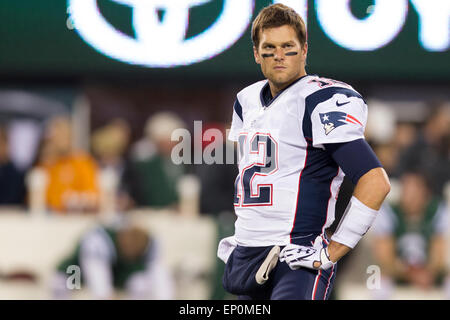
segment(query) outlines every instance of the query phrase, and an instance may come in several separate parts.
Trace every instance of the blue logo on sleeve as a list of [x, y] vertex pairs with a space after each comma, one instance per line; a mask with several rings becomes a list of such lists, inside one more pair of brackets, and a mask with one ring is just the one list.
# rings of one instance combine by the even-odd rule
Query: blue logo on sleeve
[[333, 130], [338, 127], [349, 123], [362, 125], [357, 119], [350, 115], [344, 112], [340, 112], [334, 111], [333, 112], [321, 113], [319, 113], [320, 119], [326, 134], [327, 135]]

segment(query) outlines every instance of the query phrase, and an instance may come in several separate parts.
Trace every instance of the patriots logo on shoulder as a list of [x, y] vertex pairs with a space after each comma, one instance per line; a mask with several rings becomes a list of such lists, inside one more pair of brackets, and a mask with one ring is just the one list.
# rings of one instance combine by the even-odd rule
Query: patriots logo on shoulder
[[362, 125], [356, 118], [344, 112], [332, 111], [334, 112], [320, 113], [319, 112], [320, 119], [325, 131], [326, 136], [327, 135], [333, 130], [340, 126], [345, 125], [349, 123]]

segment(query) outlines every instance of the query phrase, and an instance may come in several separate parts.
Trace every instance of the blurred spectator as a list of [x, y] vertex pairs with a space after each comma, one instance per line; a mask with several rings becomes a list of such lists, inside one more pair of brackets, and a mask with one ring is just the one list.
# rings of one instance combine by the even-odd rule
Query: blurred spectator
[[130, 128], [127, 122], [121, 119], [114, 119], [109, 123], [93, 132], [91, 145], [93, 153], [97, 160], [103, 172], [108, 171], [112, 172], [119, 182], [117, 196], [117, 210], [122, 211], [126, 210], [133, 206], [133, 202], [125, 185], [124, 184], [124, 175], [129, 165], [128, 161], [126, 157], [126, 153], [130, 140]]
[[430, 175], [432, 192], [437, 195], [442, 196], [444, 186], [450, 179], [450, 106], [440, 103], [432, 107], [429, 115], [425, 122], [423, 129], [420, 131], [415, 140], [405, 151], [400, 154], [399, 161], [395, 174], [399, 176], [408, 171], [413, 170], [422, 170]]
[[177, 129], [186, 127], [184, 123], [176, 114], [170, 112], [160, 112], [148, 119], [145, 129], [144, 137], [133, 146], [131, 152], [131, 158], [129, 170], [124, 174], [124, 183], [130, 192], [130, 194], [137, 206], [145, 206], [164, 207], [178, 204], [177, 182], [184, 172], [184, 165], [175, 165], [172, 161], [171, 156], [172, 148], [180, 142], [171, 140], [172, 132]]
[[373, 145], [374, 152], [375, 152], [378, 158], [382, 164], [384, 169], [385, 169], [388, 176], [392, 177], [398, 161], [398, 155], [399, 151], [393, 141], [392, 143], [388, 143], [377, 145]]
[[390, 104], [374, 99], [370, 99], [368, 112], [369, 112], [365, 134], [367, 140], [378, 145], [379, 144], [385, 144], [390, 142], [395, 133], [397, 118], [395, 111]]
[[123, 119], [115, 119], [103, 127], [96, 130], [92, 135], [92, 146], [93, 152], [102, 168], [107, 167], [113, 168], [120, 176], [122, 174], [124, 166], [124, 155], [129, 143], [130, 135], [130, 129], [128, 124]]
[[381, 291], [378, 292], [379, 298], [388, 299], [392, 293], [391, 287], [395, 284], [408, 284], [424, 289], [428, 289], [443, 282], [446, 272], [446, 257], [447, 253], [445, 235], [448, 230], [448, 210], [444, 202], [432, 195], [426, 176], [419, 172], [407, 172], [401, 178], [401, 192], [399, 202], [391, 205], [384, 204], [378, 216], [372, 229], [375, 235], [374, 244], [374, 256], [381, 268], [383, 278]]
[[119, 298], [132, 299], [174, 299], [173, 280], [170, 274], [162, 264], [160, 251], [157, 241], [147, 232], [135, 224], [129, 222], [121, 223], [111, 227], [99, 226], [83, 235], [75, 250], [69, 257], [59, 264], [57, 273], [53, 280], [52, 287], [54, 298], [59, 299], [65, 299], [70, 298], [70, 291], [67, 287], [68, 276], [67, 271], [70, 266], [79, 266], [81, 273], [81, 288], [86, 288], [94, 299], [115, 299]]
[[414, 124], [407, 122], [398, 122], [396, 126], [394, 137], [394, 142], [397, 148], [401, 151], [402, 151], [409, 147], [414, 142], [417, 132], [416, 126]]
[[373, 145], [375, 151], [384, 168], [390, 177], [395, 177], [395, 172], [399, 159], [400, 154], [409, 147], [414, 142], [416, 134], [416, 129], [414, 125], [410, 123], [397, 123], [393, 136], [390, 140], [386, 142]]
[[98, 210], [99, 192], [97, 177], [98, 173], [97, 165], [92, 157], [85, 152], [78, 150], [74, 150], [72, 143], [72, 129], [70, 119], [63, 116], [59, 116], [50, 120], [45, 130], [44, 136], [38, 158], [38, 167], [43, 169], [47, 176], [47, 185], [46, 192], [47, 206], [53, 211], [61, 213], [65, 213], [70, 211], [83, 212], [93, 212]]
[[12, 162], [9, 155], [9, 147], [7, 133], [4, 127], [0, 127], [0, 205], [20, 205], [24, 203], [26, 191], [24, 180], [24, 173], [19, 170]]

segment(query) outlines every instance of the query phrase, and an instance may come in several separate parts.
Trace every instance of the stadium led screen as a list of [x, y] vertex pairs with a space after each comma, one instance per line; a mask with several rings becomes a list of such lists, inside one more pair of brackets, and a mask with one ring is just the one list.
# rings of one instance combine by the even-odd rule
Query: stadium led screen
[[166, 78], [205, 78], [209, 77], [244, 78], [260, 76], [259, 68], [254, 63], [250, 38], [251, 22], [261, 8], [275, 2], [285, 3], [298, 11], [307, 22], [309, 41], [308, 72], [337, 78], [412, 80], [424, 81], [431, 80], [445, 81], [450, 79], [450, 37], [449, 33], [450, 1], [445, 0], [267, 0], [46, 0], [11, 0], [0, 2], [0, 75], [4, 78], [10, 76], [82, 77], [99, 76]]

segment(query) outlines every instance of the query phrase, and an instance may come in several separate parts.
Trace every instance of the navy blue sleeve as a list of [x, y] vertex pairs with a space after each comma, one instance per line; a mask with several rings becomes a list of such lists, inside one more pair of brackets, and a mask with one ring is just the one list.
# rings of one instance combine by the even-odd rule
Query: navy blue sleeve
[[343, 171], [351, 180], [355, 185], [361, 177], [362, 176], [373, 168], [383, 167], [372, 149], [364, 139], [358, 139], [353, 141], [342, 143], [326, 144], [325, 147], [326, 150]]

